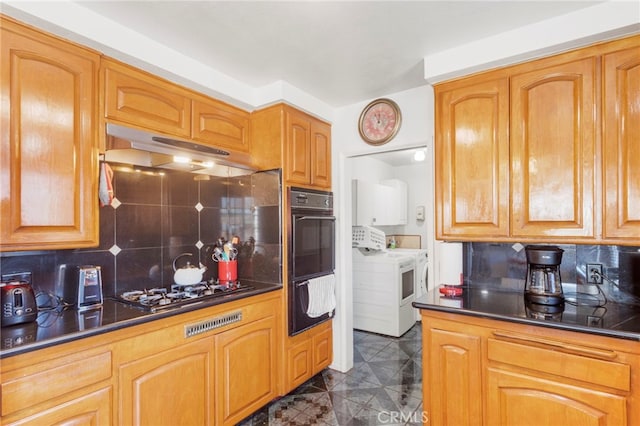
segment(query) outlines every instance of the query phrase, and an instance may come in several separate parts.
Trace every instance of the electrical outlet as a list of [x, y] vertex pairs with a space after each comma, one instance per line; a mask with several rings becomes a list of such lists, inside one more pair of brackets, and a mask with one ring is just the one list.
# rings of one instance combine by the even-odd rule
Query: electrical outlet
[[587, 283], [594, 284], [602, 284], [602, 274], [603, 270], [602, 268], [602, 264], [595, 264], [587, 263], [586, 267], [586, 271]]

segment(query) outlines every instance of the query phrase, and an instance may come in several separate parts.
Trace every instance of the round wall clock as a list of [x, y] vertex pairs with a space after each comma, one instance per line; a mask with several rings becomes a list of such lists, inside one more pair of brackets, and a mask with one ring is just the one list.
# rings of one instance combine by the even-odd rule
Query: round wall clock
[[371, 145], [381, 145], [390, 141], [397, 133], [400, 127], [401, 121], [401, 113], [399, 107], [394, 101], [385, 98], [381, 98], [373, 101], [364, 108], [359, 119], [359, 132], [364, 141]]

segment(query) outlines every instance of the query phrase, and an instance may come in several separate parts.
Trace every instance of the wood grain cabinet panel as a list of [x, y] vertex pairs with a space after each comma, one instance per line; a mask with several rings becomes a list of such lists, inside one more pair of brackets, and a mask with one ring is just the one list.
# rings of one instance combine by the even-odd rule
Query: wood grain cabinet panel
[[312, 121], [311, 126], [311, 172], [310, 177], [312, 186], [323, 188], [331, 188], [331, 125], [318, 121]]
[[635, 425], [640, 421], [637, 400], [640, 389], [640, 343], [582, 332], [559, 330], [538, 326], [428, 310], [422, 310], [423, 338], [423, 405], [430, 424], [455, 426], [467, 424], [486, 425], [534, 425], [545, 426], [568, 425]]
[[455, 237], [506, 237], [509, 233], [509, 141], [508, 137], [509, 115], [509, 104], [508, 79], [502, 78], [493, 80], [476, 82], [472, 80], [451, 89], [436, 89], [436, 109], [437, 123], [435, 163], [437, 222], [437, 238]]
[[89, 393], [85, 394], [57, 406], [42, 411], [35, 414], [19, 420], [2, 423], [6, 426], [31, 426], [54, 425], [92, 426], [105, 425], [112, 425], [112, 419], [111, 412], [113, 394], [111, 386]]
[[311, 180], [311, 128], [310, 123], [303, 114], [290, 110], [287, 113], [287, 139], [285, 151], [286, 160], [284, 173], [287, 181], [294, 184], [310, 184]]
[[332, 321], [327, 321], [288, 339], [284, 362], [286, 374], [283, 393], [287, 393], [294, 389], [327, 367], [331, 364], [333, 355], [332, 335]]
[[640, 238], [640, 40], [636, 46], [605, 55], [603, 59], [603, 113], [604, 135], [603, 147], [604, 181], [604, 203], [603, 238], [608, 239], [617, 239], [637, 242]]
[[332, 360], [333, 353], [332, 336], [332, 327], [328, 327], [312, 337], [313, 349], [313, 368], [314, 374], [329, 366]]
[[97, 83], [99, 56], [94, 52], [30, 29], [2, 16], [0, 32], [2, 43], [0, 55], [0, 92], [2, 107], [0, 114], [0, 170], [0, 251], [89, 247], [98, 245], [98, 143], [96, 135], [97, 109]]
[[213, 381], [213, 369], [214, 349], [212, 339], [203, 339], [196, 341], [182, 344], [176, 347], [120, 365], [118, 371], [120, 393], [119, 391], [120, 424], [137, 425], [214, 425], [214, 400], [210, 385]]
[[481, 368], [482, 364], [481, 349], [481, 340], [479, 336], [434, 328], [426, 329], [425, 336], [430, 345], [422, 351], [425, 355], [424, 368], [428, 371], [427, 380], [423, 388], [424, 398], [423, 404], [432, 425], [477, 425], [482, 424], [482, 401], [478, 396], [482, 391], [482, 381]]
[[287, 353], [287, 366], [286, 370], [287, 374], [287, 389], [293, 389], [300, 385], [312, 376], [313, 348], [311, 339], [306, 339], [288, 348]]
[[191, 99], [186, 91], [164, 80], [117, 62], [103, 59], [102, 64], [104, 87], [104, 99], [105, 117], [113, 121], [128, 124], [155, 132], [161, 132], [180, 137], [189, 138], [191, 134]]
[[589, 57], [581, 60], [518, 74], [511, 77], [511, 122], [510, 126], [511, 168], [511, 234], [515, 237], [540, 237], [545, 236], [583, 238], [593, 239], [595, 235], [594, 218], [595, 185], [594, 181], [595, 161], [596, 122], [594, 111], [595, 105], [596, 57]]
[[215, 339], [216, 353], [216, 395], [217, 407], [216, 414], [217, 418], [216, 423], [220, 425], [235, 424], [270, 401], [277, 396], [277, 384], [276, 319], [274, 315], [241, 326], [232, 330], [217, 335]]
[[193, 140], [201, 142], [214, 147], [225, 148], [235, 151], [249, 153], [249, 113], [218, 101], [209, 100], [194, 100], [192, 104], [192, 127], [191, 132]]
[[331, 190], [331, 125], [287, 105], [277, 104], [252, 113], [250, 121], [252, 143], [251, 152], [255, 166], [259, 168], [269, 168], [282, 167], [284, 184], [303, 186], [324, 190]]
[[640, 238], [640, 128], [640, 36], [632, 36], [436, 85], [435, 193], [436, 197], [436, 238], [445, 240], [494, 241], [638, 244]]
[[625, 397], [596, 390], [577, 385], [571, 385], [516, 372], [507, 371], [493, 368], [488, 369], [487, 397], [487, 425], [523, 425], [527, 424], [575, 426], [610, 426], [627, 425], [627, 401]]

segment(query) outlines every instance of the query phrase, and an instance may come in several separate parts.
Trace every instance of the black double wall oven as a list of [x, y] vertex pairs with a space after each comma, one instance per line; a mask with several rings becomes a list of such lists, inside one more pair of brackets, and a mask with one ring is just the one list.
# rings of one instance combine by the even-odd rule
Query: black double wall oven
[[314, 318], [306, 314], [309, 303], [309, 293], [307, 287], [310, 279], [326, 276], [334, 273], [335, 265], [335, 217], [333, 213], [333, 194], [329, 192], [292, 187], [287, 190], [288, 200], [288, 299], [289, 335], [294, 335], [325, 321], [333, 315], [333, 311]]

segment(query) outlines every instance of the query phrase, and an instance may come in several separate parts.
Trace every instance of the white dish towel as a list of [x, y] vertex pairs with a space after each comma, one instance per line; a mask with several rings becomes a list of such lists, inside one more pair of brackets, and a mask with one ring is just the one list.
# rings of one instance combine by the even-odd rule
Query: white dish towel
[[309, 297], [309, 302], [307, 310], [307, 315], [312, 318], [315, 318], [327, 313], [331, 315], [336, 306], [335, 291], [335, 275], [333, 274], [328, 275], [316, 278], [310, 279], [307, 284]]

